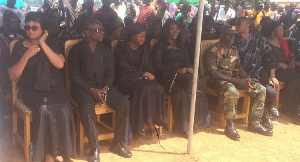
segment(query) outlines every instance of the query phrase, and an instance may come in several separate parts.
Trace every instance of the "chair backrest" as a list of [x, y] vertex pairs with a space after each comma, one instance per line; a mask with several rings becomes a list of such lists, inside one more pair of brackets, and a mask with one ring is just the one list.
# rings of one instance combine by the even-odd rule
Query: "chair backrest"
[[71, 87], [69, 76], [68, 61], [68, 57], [70, 49], [76, 44], [80, 41], [82, 40], [80, 39], [76, 39], [74, 40], [69, 40], [65, 42], [65, 47], [64, 51], [65, 59], [65, 72], [66, 86], [68, 94], [70, 95]]
[[203, 58], [204, 53], [208, 48], [209, 47], [214, 44], [218, 42], [220, 40], [218, 39], [214, 40], [205, 40], [201, 42], [200, 47], [201, 47], [200, 50], [200, 70], [202, 75], [205, 75], [205, 68]]
[[[16, 101], [18, 96], [17, 97], [18, 90], [16, 84], [16, 80], [12, 80], [11, 84], [12, 88], [12, 96], [13, 102]], [[19, 40], [13, 40], [10, 44], [10, 56], [11, 56], [15, 43]]]

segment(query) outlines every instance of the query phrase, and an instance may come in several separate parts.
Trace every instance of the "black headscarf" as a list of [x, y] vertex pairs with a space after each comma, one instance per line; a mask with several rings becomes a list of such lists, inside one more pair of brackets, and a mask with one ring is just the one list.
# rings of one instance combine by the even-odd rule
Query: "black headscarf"
[[126, 39], [124, 40], [130, 40], [130, 37], [140, 33], [146, 31], [146, 27], [143, 25], [139, 23], [134, 23], [132, 24], [127, 27], [126, 28]]
[[272, 35], [272, 33], [275, 29], [276, 28], [281, 25], [281, 22], [277, 21], [271, 21], [266, 23], [262, 26], [262, 30], [261, 31], [264, 37], [271, 37]]

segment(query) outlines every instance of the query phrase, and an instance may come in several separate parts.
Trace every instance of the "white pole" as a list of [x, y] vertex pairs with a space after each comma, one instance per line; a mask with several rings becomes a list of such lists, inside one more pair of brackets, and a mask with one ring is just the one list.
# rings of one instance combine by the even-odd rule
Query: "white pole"
[[189, 133], [188, 138], [188, 143], [187, 152], [190, 156], [191, 153], [192, 145], [192, 139], [194, 122], [195, 108], [196, 97], [197, 85], [198, 75], [200, 52], [201, 35], [202, 31], [202, 25], [204, 6], [204, 0], [199, 0], [198, 18], [197, 27], [197, 31], [196, 44], [195, 51], [194, 70], [193, 80], [192, 93], [191, 103], [190, 112]]

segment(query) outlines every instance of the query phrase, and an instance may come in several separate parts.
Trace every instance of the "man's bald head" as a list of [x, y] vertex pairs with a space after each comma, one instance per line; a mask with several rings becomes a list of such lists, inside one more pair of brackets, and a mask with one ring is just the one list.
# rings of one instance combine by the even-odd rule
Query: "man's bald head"
[[102, 23], [96, 19], [92, 18], [91, 18], [87, 20], [86, 20], [84, 24], [84, 29], [83, 27], [84, 31], [88, 29], [94, 27], [92, 26], [99, 25], [99, 23], [102, 27]]

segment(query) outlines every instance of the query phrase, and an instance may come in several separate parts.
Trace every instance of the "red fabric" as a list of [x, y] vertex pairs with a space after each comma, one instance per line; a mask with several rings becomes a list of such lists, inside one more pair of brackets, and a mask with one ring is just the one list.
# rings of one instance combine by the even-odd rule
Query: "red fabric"
[[244, 8], [242, 11], [242, 17], [246, 17], [246, 10]]
[[293, 57], [293, 55], [290, 51], [288, 47], [288, 43], [283, 39], [279, 38], [278, 40], [280, 45], [283, 49], [285, 54], [285, 61], [286, 61]]
[[140, 7], [140, 11], [139, 16], [137, 21], [142, 24], [145, 25], [146, 25], [147, 17], [148, 15], [155, 12], [155, 10], [151, 5], [149, 6], [142, 6]]

